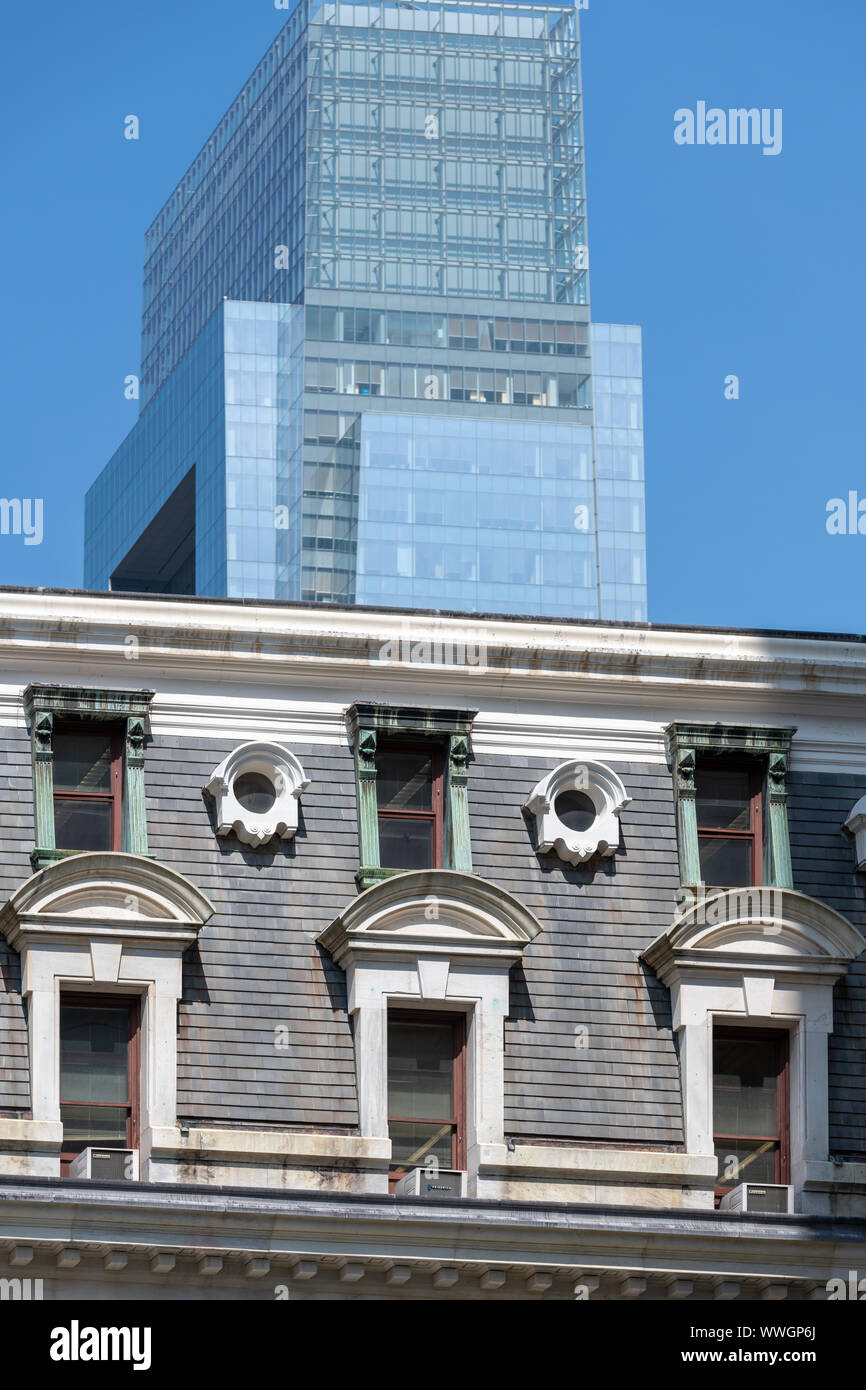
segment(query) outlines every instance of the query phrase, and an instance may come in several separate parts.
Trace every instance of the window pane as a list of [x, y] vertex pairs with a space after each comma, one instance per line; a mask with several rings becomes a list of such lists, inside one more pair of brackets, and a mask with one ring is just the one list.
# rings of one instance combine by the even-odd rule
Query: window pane
[[110, 792], [111, 746], [109, 737], [101, 734], [61, 734], [54, 734], [52, 742], [54, 753], [53, 765], [54, 787], [59, 791], [96, 792]]
[[434, 822], [425, 818], [403, 818], [387, 816], [378, 818], [381, 867], [396, 869], [420, 869], [433, 867], [433, 840]]
[[90, 801], [79, 798], [66, 798], [57, 795], [54, 800], [55, 824], [55, 844], [58, 849], [85, 851], [111, 850], [111, 825], [113, 802], [109, 800]]
[[730, 770], [699, 770], [696, 776], [697, 806], [697, 824], [703, 828], [712, 828], [746, 830], [751, 829], [750, 814], [750, 801], [751, 780], [748, 771]]
[[61, 1105], [61, 1119], [63, 1126], [63, 1151], [75, 1153], [91, 1145], [95, 1145], [113, 1148], [125, 1148], [127, 1143], [127, 1107]]
[[454, 1127], [450, 1124], [431, 1124], [390, 1122], [389, 1131], [392, 1142], [392, 1167], [424, 1167], [433, 1156], [442, 1168], [451, 1168], [453, 1163], [452, 1138]]
[[60, 1077], [62, 1101], [128, 1102], [128, 1047], [129, 1015], [126, 1007], [108, 1008], [61, 1005]]
[[406, 1119], [417, 1117], [429, 1120], [453, 1120], [454, 1027], [447, 1023], [389, 1022], [388, 1029], [388, 1059], [389, 1115]]
[[555, 813], [558, 819], [568, 828], [577, 831], [583, 831], [593, 824], [597, 817], [597, 813], [594, 805], [590, 798], [584, 793], [574, 790], [561, 793], [556, 799], [555, 806]]
[[717, 837], [699, 836], [699, 845], [702, 882], [715, 887], [732, 887], [747, 886], [753, 883], [752, 865], [753, 844], [751, 839], [728, 839]]
[[432, 754], [425, 750], [390, 751], [386, 748], [381, 751], [377, 759], [377, 800], [379, 810], [432, 810]]
[[264, 813], [271, 809], [276, 799], [274, 788], [271, 780], [261, 773], [251, 772], [240, 775], [233, 784], [234, 797], [244, 809], [254, 813]]
[[740, 1040], [716, 1039], [714, 1043], [714, 1131], [717, 1135], [758, 1136], [778, 1136], [778, 1090], [779, 1050], [775, 1041], [748, 1039]]
[[734, 1187], [741, 1182], [776, 1183], [778, 1145], [773, 1142], [754, 1143], [716, 1140], [715, 1153], [719, 1160], [718, 1187]]

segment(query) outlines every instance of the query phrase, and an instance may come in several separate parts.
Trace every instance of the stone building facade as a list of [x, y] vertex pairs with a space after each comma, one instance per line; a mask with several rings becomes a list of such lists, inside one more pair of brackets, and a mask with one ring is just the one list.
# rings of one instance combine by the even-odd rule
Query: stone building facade
[[[0, 594], [0, 741], [3, 750], [0, 909], [0, 1279], [41, 1281], [44, 1298], [565, 1298], [817, 1299], [866, 1262], [866, 815], [866, 645], [863, 638], [544, 621], [146, 596], [8, 590]], [[726, 1193], [748, 1181], [781, 1192], [779, 1211], [733, 1212], [719, 1205]], [[125, 1151], [123, 1177], [79, 1172], [83, 1152]]]

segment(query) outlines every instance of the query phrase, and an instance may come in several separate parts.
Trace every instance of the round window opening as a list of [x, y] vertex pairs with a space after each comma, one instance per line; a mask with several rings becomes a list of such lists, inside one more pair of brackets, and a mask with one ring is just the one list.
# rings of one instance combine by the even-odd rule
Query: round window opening
[[271, 809], [276, 799], [275, 789], [271, 781], [263, 774], [256, 772], [247, 772], [236, 778], [232, 788], [235, 798], [242, 808], [253, 813], [264, 813]]
[[562, 792], [556, 799], [554, 808], [557, 819], [570, 830], [581, 832], [586, 830], [596, 821], [598, 814], [596, 807], [590, 798], [582, 792], [574, 790]]

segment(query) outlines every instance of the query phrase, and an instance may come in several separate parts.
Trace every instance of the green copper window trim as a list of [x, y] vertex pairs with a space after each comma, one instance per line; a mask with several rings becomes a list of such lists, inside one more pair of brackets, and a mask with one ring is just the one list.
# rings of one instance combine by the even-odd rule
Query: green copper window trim
[[58, 850], [55, 844], [53, 767], [53, 735], [55, 724], [76, 723], [122, 724], [124, 729], [124, 771], [122, 801], [122, 849], [130, 853], [148, 855], [144, 775], [144, 749], [152, 692], [31, 684], [25, 689], [23, 699], [25, 715], [31, 731], [33, 764], [35, 847], [30, 857], [36, 871], [78, 851]]
[[380, 863], [376, 777], [376, 753], [380, 736], [428, 738], [438, 740], [445, 750], [444, 824], [443, 867], [470, 873], [472, 868], [468, 800], [468, 763], [471, 751], [470, 734], [476, 711], [426, 709], [354, 703], [346, 713], [347, 725], [355, 753], [360, 855], [360, 864], [355, 878], [361, 889], [405, 871], [383, 868]]
[[695, 888], [702, 882], [697, 829], [695, 772], [699, 760], [715, 754], [759, 759], [764, 769], [764, 814], [765, 824], [764, 883], [770, 887], [793, 888], [793, 880], [787, 811], [787, 773], [791, 743], [797, 728], [766, 728], [742, 726], [676, 724], [668, 725], [665, 731], [666, 747], [674, 778], [681, 885]]

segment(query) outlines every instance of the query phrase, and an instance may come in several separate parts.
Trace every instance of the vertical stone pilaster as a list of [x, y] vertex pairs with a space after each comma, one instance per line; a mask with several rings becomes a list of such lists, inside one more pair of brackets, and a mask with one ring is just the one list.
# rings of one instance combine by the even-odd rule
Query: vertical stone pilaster
[[129, 716], [126, 721], [125, 746], [125, 782], [123, 802], [123, 827], [122, 850], [132, 853], [147, 854], [148, 850], [144, 772], [145, 762], [144, 755], [145, 733], [144, 720], [137, 716]]
[[55, 832], [53, 798], [53, 717], [52, 712], [41, 710], [34, 713], [32, 742], [33, 754], [34, 807], [35, 839], [37, 849], [55, 849]]
[[468, 799], [468, 774], [469, 740], [465, 734], [455, 734], [450, 737], [448, 747], [445, 838], [446, 845], [447, 867], [457, 871], [472, 872], [471, 844]]
[[387, 996], [378, 995], [373, 1002], [367, 1000], [352, 1013], [355, 1051], [360, 1134], [365, 1137], [384, 1137], [389, 1135], [388, 1117], [387, 1060], [388, 1029]]
[[787, 774], [788, 762], [786, 752], [773, 752], [769, 755], [767, 778], [769, 841], [769, 881], [774, 887], [793, 888], [793, 878], [787, 810]]
[[682, 748], [678, 750], [675, 764], [678, 834], [681, 870], [681, 880], [684, 885], [696, 885], [702, 881], [696, 815], [696, 784], [695, 780], [696, 758], [694, 748]]
[[[714, 1154], [712, 1099], [713, 1057], [712, 1017], [699, 1009], [689, 1013], [689, 1022], [678, 1028], [685, 1148], [689, 1154]], [[676, 1012], [679, 1013], [679, 990], [677, 989]]]
[[376, 766], [377, 735], [374, 729], [360, 729], [357, 737], [356, 758], [356, 779], [360, 849], [360, 866], [357, 877], [363, 886], [367, 886], [365, 880], [366, 870], [380, 868], [380, 858], [377, 805]]

